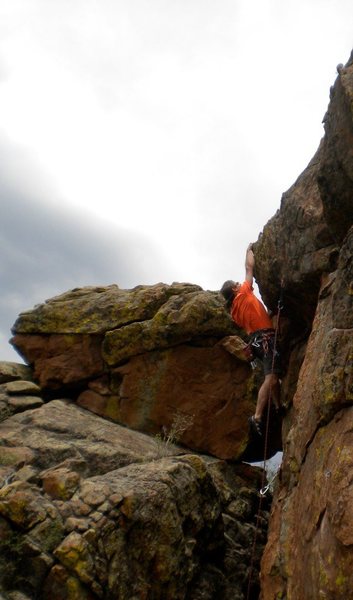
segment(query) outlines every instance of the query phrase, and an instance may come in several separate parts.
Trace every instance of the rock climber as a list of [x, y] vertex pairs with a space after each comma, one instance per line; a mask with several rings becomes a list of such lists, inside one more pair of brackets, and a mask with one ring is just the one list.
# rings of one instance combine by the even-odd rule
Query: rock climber
[[250, 337], [250, 345], [253, 355], [261, 360], [264, 373], [264, 380], [258, 392], [255, 414], [249, 419], [251, 428], [257, 435], [262, 436], [263, 432], [263, 414], [268, 402], [272, 400], [277, 412], [280, 408], [279, 400], [280, 390], [279, 377], [281, 373], [280, 355], [275, 346], [275, 331], [270, 317], [264, 305], [253, 293], [253, 277], [255, 262], [252, 244], [247, 247], [245, 263], [245, 281], [241, 284], [232, 280], [225, 281], [220, 291], [226, 301], [226, 306], [237, 326], [245, 330]]

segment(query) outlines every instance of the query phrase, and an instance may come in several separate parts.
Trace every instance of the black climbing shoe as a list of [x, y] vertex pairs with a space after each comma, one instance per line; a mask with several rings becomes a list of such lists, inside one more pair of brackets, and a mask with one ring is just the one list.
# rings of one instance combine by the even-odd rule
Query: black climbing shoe
[[249, 419], [250, 427], [253, 432], [257, 435], [261, 437], [262, 437], [262, 424], [261, 419], [255, 419], [255, 416], [251, 416]]

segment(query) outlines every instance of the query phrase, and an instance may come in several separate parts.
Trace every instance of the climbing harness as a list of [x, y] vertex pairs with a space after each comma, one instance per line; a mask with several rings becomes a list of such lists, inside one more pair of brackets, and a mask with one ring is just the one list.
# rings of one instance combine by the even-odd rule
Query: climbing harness
[[[271, 482], [268, 482], [265, 486], [266, 468], [268, 446], [268, 436], [269, 426], [270, 408], [272, 396], [272, 381], [271, 383], [267, 405], [264, 444], [264, 456], [262, 477], [261, 486], [259, 493], [259, 504], [256, 519], [254, 536], [248, 581], [247, 594], [246, 599], [250, 600], [250, 595], [253, 571], [258, 532], [259, 530], [260, 516], [263, 500], [274, 480], [276, 475], [273, 478]], [[275, 360], [279, 327], [281, 310], [283, 309], [283, 299], [284, 281], [282, 277], [281, 282], [281, 288], [280, 295], [277, 306], [277, 321], [273, 336], [272, 374], [274, 373]]]
[[257, 368], [256, 367], [256, 362], [257, 354], [259, 354], [260, 348], [266, 356], [271, 348], [275, 352], [273, 341], [274, 337], [274, 330], [265, 330], [256, 332], [256, 336], [243, 348], [243, 353], [253, 369]]
[[261, 349], [265, 357], [271, 349], [273, 353], [276, 357], [279, 354], [275, 348], [274, 340], [275, 336], [275, 331], [272, 329], [268, 330], [264, 330], [257, 332], [250, 345], [255, 349], [255, 355], [256, 353], [256, 348], [259, 352]]

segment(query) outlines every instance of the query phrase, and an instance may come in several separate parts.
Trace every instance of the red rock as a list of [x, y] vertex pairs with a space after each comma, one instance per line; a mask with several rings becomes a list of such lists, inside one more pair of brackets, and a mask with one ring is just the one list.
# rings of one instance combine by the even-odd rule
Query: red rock
[[248, 418], [254, 410], [254, 398], [249, 381], [251, 371], [248, 365], [232, 357], [219, 346], [200, 348], [182, 345], [164, 352], [154, 352], [133, 358], [126, 365], [115, 370], [123, 377], [119, 393], [120, 399], [120, 421], [132, 428], [153, 433], [161, 433], [164, 426], [166, 435], [178, 426], [177, 421], [183, 417], [189, 420], [189, 424], [184, 431], [175, 434], [176, 439], [189, 447], [213, 454], [222, 458], [237, 458], [245, 448], [248, 441]]
[[17, 349], [34, 368], [34, 376], [38, 381], [42, 389], [58, 389], [72, 386], [101, 374], [104, 368], [101, 353], [102, 337], [95, 335], [82, 335], [78, 334], [64, 335], [57, 334], [46, 335], [16, 334], [11, 341]]
[[[338, 599], [347, 597], [353, 558], [344, 546], [351, 544], [349, 473], [353, 468], [352, 454], [349, 450], [353, 443], [350, 428], [353, 408], [345, 408], [353, 399], [352, 329], [337, 329], [334, 325], [338, 315], [335, 311], [337, 291], [350, 274], [347, 268], [324, 279], [319, 299], [317, 310], [294, 397], [290, 428], [286, 440], [282, 473], [283, 485], [275, 499], [268, 544], [263, 559], [262, 574], [264, 599], [273, 597], [280, 587], [283, 594], [308, 600], [324, 593]], [[347, 312], [341, 311], [340, 320], [342, 325], [350, 322], [353, 300], [351, 296], [351, 308]], [[353, 247], [353, 228], [345, 243]], [[325, 585], [321, 572], [325, 572]], [[346, 251], [345, 245], [342, 250], [344, 256]], [[340, 261], [342, 267], [347, 263]]]

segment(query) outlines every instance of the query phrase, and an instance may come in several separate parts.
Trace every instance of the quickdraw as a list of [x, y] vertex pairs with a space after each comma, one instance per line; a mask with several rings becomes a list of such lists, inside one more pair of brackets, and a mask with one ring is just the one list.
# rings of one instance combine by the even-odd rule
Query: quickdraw
[[264, 496], [267, 494], [268, 490], [270, 490], [277, 476], [277, 470], [271, 479], [267, 484], [266, 486], [261, 488], [259, 492], [260, 494], [260, 496]]

